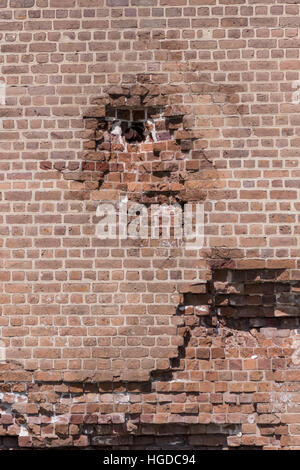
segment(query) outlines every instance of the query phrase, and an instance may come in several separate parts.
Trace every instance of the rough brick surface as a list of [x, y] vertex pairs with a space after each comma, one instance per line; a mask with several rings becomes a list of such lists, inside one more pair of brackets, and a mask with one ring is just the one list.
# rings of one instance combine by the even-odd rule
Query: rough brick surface
[[[299, 449], [300, 326], [299, 125], [300, 94], [299, 5], [283, 1], [151, 0], [0, 0], [0, 192], [0, 342], [0, 447], [169, 448], [198, 449], [210, 448]], [[148, 208], [159, 204], [202, 205], [205, 215], [204, 247], [187, 250], [176, 238], [100, 239], [96, 232], [101, 216], [97, 210], [104, 203], [117, 203], [121, 197]]]

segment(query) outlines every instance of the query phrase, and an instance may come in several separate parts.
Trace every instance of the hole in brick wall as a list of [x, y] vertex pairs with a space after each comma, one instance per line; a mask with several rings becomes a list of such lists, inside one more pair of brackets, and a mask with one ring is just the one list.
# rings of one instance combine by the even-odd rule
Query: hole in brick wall
[[156, 140], [155, 136], [156, 128], [154, 120], [160, 114], [159, 110], [150, 108], [139, 108], [135, 109], [127, 108], [117, 108], [109, 106], [106, 111], [106, 122], [108, 122], [111, 134], [127, 143], [139, 143], [147, 141], [154, 141]]
[[207, 314], [210, 310], [213, 315], [217, 314], [220, 317], [229, 317], [237, 319], [243, 318], [286, 317], [291, 317], [299, 315], [299, 306], [300, 302], [299, 289], [299, 281], [294, 280], [290, 280], [285, 269], [250, 269], [246, 270], [230, 269], [212, 269], [212, 279], [205, 284], [194, 285], [190, 286], [189, 291], [184, 292], [184, 305], [190, 309], [203, 310], [202, 314]]

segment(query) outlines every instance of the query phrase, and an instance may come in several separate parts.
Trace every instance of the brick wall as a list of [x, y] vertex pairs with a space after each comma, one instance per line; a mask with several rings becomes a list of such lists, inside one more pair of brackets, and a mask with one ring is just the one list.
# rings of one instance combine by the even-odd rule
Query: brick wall
[[[299, 5], [289, 1], [231, 0], [0, 0], [0, 281], [0, 447], [5, 448], [158, 448], [203, 449], [209, 448], [300, 449], [300, 371], [299, 296], [300, 266], [299, 183], [300, 111]], [[177, 237], [100, 238], [98, 231], [103, 204], [117, 205], [121, 199], [142, 210], [165, 204], [183, 208], [188, 204], [204, 209], [204, 245], [188, 249]], [[148, 228], [148, 214], [140, 223]]]

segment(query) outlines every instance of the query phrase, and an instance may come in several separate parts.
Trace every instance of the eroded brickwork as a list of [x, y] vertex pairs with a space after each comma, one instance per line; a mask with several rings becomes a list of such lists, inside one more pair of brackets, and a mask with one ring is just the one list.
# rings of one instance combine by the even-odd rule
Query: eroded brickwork
[[[288, 1], [225, 0], [0, 0], [0, 187], [1, 191], [0, 210], [0, 329], [0, 443], [1, 447], [172, 448], [220, 448], [285, 449], [300, 448], [299, 389], [300, 385], [299, 216], [299, 5]], [[100, 239], [97, 229], [101, 216], [97, 209], [104, 203], [118, 204], [124, 197], [131, 205], [142, 204], [146, 208], [166, 204], [182, 208], [189, 203], [204, 208], [204, 246], [188, 248], [175, 238]]]

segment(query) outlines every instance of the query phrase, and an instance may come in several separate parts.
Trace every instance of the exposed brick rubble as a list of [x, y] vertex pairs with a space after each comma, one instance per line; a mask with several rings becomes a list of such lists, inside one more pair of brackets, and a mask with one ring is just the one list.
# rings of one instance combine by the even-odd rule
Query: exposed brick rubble
[[[150, 76], [140, 76], [138, 81], [147, 83], [130, 86], [114, 86], [104, 90], [107, 95], [93, 100], [96, 104], [83, 111], [86, 130], [81, 136], [87, 140], [84, 144], [85, 151], [79, 156], [84, 162], [69, 162], [69, 167], [63, 166], [64, 179], [83, 182], [83, 192], [70, 192], [64, 197], [78, 199], [115, 200], [123, 192], [132, 200], [144, 203], [195, 201], [203, 201], [206, 197], [208, 188], [218, 188], [220, 184], [218, 172], [202, 149], [196, 151], [195, 145], [202, 136], [202, 131], [192, 129], [194, 120], [189, 114], [192, 110], [191, 106], [171, 104], [175, 94], [179, 94], [185, 91], [192, 94], [188, 87], [181, 87], [149, 85]], [[239, 89], [237, 87], [224, 87], [224, 91], [228, 88], [228, 94]], [[128, 138], [130, 129], [134, 136]], [[70, 165], [77, 170], [70, 172]]]
[[[297, 282], [288, 282], [287, 273], [282, 270], [216, 270], [208, 283], [191, 286], [183, 295], [183, 302], [178, 309], [180, 324], [178, 334], [184, 338], [184, 344], [166, 372], [154, 372], [148, 382], [98, 382], [88, 379], [81, 383], [74, 383], [72, 372], [62, 374], [57, 371], [31, 373], [19, 370], [18, 365], [8, 364], [2, 368], [1, 401], [1, 433], [4, 447], [22, 446], [27, 447], [75, 447], [113, 449], [172, 448], [175, 444], [180, 449], [231, 448], [244, 448], [269, 449], [298, 447], [298, 437], [289, 433], [297, 432], [297, 411], [300, 350], [299, 320], [289, 306], [286, 311], [269, 311], [270, 296], [275, 295], [279, 306], [287, 305], [287, 295], [292, 295], [289, 305], [295, 303], [295, 294], [287, 294], [289, 290], [297, 292]], [[261, 309], [257, 315], [253, 315], [253, 302]], [[18, 436], [18, 445], [11, 436]]]
[[200, 308], [204, 315], [211, 311], [214, 316], [228, 317], [236, 319], [258, 317], [286, 317], [299, 315], [299, 305], [300, 299], [299, 294], [300, 288], [299, 281], [291, 281], [286, 270], [265, 269], [257, 270], [245, 270], [223, 269], [223, 270], [212, 270], [212, 279], [206, 285], [202, 284], [195, 285], [190, 287], [188, 292], [184, 294], [184, 304], [190, 304], [188, 308], [191, 309], [191, 305], [195, 306], [195, 313]]
[[[284, 1], [180, 0], [0, 0], [0, 235], [0, 448], [201, 449], [300, 449], [300, 386], [299, 153], [299, 4]], [[205, 214], [205, 236], [203, 248], [186, 249], [177, 239], [99, 239], [96, 229], [100, 218], [97, 209], [104, 202], [118, 203], [121, 197], [149, 208], [157, 204], [202, 204]]]
[[286, 448], [299, 446], [297, 418], [299, 390], [298, 386], [300, 357], [299, 350], [300, 340], [298, 319], [258, 318], [230, 319], [222, 317], [216, 326], [200, 309], [193, 314], [188, 307], [183, 315], [188, 335], [187, 344], [178, 360], [174, 362], [169, 372], [164, 374], [155, 374], [148, 383], [71, 383], [67, 380], [59, 381], [59, 372], [37, 373], [33, 376], [28, 372], [12, 371], [4, 373], [5, 380], [1, 387], [1, 432], [4, 446], [14, 445], [11, 436], [18, 436], [18, 444], [24, 447], [69, 446], [112, 449], [141, 448], [173, 448], [176, 441], [176, 449], [227, 448]]

